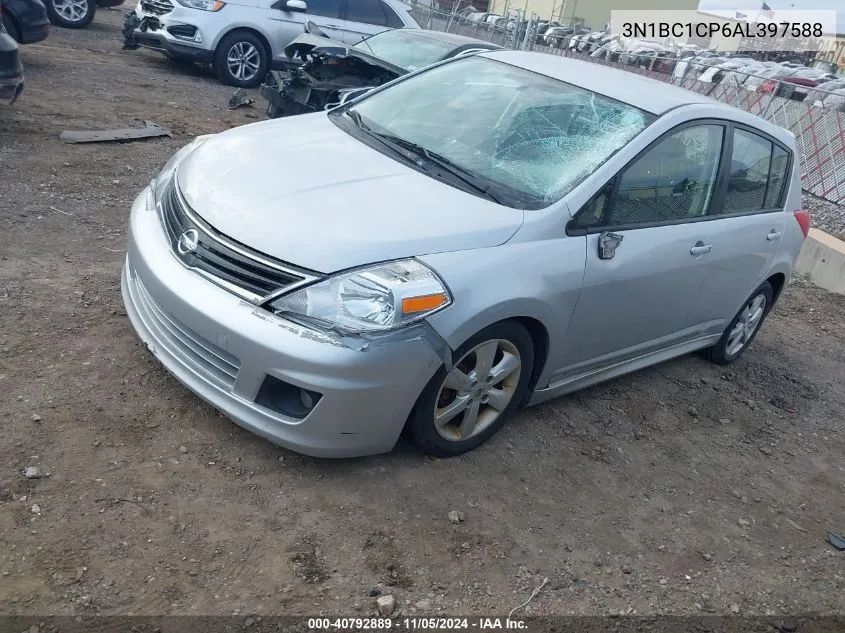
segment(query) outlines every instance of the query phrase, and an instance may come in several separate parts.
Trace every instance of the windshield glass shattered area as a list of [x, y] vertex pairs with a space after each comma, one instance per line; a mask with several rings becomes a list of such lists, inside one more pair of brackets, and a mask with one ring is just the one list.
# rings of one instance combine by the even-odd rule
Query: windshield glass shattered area
[[490, 185], [504, 204], [515, 208], [536, 209], [545, 207], [560, 199], [653, 121], [657, 117], [634, 107], [540, 74], [483, 57], [469, 57], [436, 67], [364, 99], [354, 107], [363, 121], [373, 128], [413, 143], [441, 156]]
[[452, 49], [454, 45], [427, 37], [415, 36], [407, 30], [401, 29], [394, 29], [380, 33], [358, 43], [353, 48], [369, 53], [392, 64], [410, 72], [432, 64], [440, 60]]

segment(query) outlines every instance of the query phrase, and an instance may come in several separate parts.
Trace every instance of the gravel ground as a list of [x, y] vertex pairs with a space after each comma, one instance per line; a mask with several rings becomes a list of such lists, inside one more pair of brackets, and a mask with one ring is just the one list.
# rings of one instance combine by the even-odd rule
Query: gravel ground
[[[530, 614], [723, 614], [844, 613], [845, 555], [824, 542], [827, 530], [845, 532], [843, 407], [845, 402], [845, 298], [799, 282], [790, 286], [745, 357], [727, 369], [688, 356], [522, 412], [497, 437], [475, 452], [452, 460], [430, 459], [403, 443], [387, 456], [330, 462], [291, 454], [244, 432], [181, 387], [140, 345], [123, 311], [118, 287], [130, 201], [175, 150], [193, 136], [250, 122], [260, 110], [226, 110], [230, 91], [203, 71], [175, 65], [150, 52], [119, 52], [121, 12], [100, 10], [91, 28], [77, 32], [57, 29], [45, 43], [22, 48], [29, 84], [19, 103], [0, 109], [0, 372], [0, 544], [0, 612], [7, 614], [366, 614], [375, 611], [377, 593], [395, 596], [397, 613], [503, 614], [526, 599], [545, 577], [551, 581], [522, 612]], [[123, 144], [70, 146], [57, 141], [61, 130], [121, 127], [145, 118], [173, 129], [176, 138]], [[464, 513], [457, 525], [447, 518], [452, 510]], [[48, 477], [26, 478], [32, 466]]]

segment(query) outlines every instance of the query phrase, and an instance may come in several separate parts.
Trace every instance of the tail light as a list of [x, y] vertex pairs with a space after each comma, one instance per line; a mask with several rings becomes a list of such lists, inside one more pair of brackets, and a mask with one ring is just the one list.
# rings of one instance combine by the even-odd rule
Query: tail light
[[809, 211], [802, 209], [794, 212], [795, 217], [800, 227], [805, 238], [807, 237], [810, 227], [811, 220]]

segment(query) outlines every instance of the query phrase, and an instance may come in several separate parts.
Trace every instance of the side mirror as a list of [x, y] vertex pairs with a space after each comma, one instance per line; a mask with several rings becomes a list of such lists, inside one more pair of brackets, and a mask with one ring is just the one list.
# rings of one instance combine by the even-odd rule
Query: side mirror
[[282, 3], [282, 9], [295, 12], [307, 12], [307, 3], [303, 0], [287, 0]]

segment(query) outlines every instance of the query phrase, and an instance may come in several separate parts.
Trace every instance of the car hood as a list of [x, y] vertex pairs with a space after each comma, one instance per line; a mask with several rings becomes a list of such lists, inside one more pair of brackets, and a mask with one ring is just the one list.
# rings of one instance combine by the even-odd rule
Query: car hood
[[215, 135], [189, 154], [178, 166], [177, 180], [185, 200], [195, 212], [218, 231], [247, 246], [294, 265], [325, 274], [368, 263], [441, 252], [498, 246], [511, 238], [523, 222], [523, 212], [490, 202], [435, 180], [375, 150], [335, 126], [324, 112], [254, 123]]

